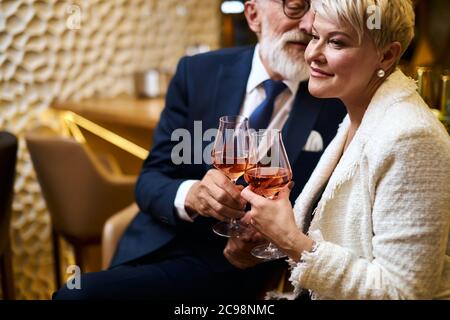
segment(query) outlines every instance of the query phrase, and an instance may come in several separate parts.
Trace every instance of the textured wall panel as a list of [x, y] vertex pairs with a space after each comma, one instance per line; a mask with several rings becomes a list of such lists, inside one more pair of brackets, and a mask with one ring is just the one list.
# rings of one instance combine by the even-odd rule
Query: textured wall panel
[[[20, 137], [18, 172], [15, 188], [16, 195], [13, 206], [12, 239], [16, 292], [18, 299], [48, 299], [54, 288], [52, 263], [52, 248], [50, 240], [50, 219], [23, 140], [24, 133], [35, 125], [44, 121], [58, 130], [58, 122], [50, 117], [43, 121], [43, 114], [53, 100], [76, 100], [95, 96], [111, 96], [133, 92], [132, 72], [154, 67], [164, 67], [174, 69], [178, 60], [186, 51], [187, 47], [203, 43], [214, 49], [219, 46], [220, 31], [219, 0], [81, 0], [77, 1], [37, 0], [0, 0], [0, 129], [13, 132]], [[66, 264], [72, 260], [71, 254], [64, 254]]]

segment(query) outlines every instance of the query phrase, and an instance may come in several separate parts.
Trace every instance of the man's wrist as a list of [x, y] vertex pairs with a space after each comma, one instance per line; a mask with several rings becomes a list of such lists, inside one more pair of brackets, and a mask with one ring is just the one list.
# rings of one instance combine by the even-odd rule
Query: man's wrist
[[185, 206], [185, 210], [190, 219], [195, 220], [195, 218], [197, 218], [199, 214], [194, 210]]
[[175, 208], [180, 219], [190, 222], [193, 222], [196, 215], [196, 211], [191, 208], [187, 205], [189, 201], [188, 199], [193, 187], [199, 182], [196, 180], [186, 180], [179, 186], [174, 203]]

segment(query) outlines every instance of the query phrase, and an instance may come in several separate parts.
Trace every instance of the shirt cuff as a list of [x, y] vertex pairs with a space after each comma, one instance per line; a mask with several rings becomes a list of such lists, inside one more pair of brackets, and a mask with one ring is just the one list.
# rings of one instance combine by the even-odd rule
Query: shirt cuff
[[178, 215], [180, 219], [190, 222], [194, 222], [193, 218], [195, 218], [195, 216], [191, 217], [187, 212], [185, 208], [185, 201], [188, 193], [190, 189], [195, 183], [199, 181], [200, 180], [185, 180], [179, 187], [177, 191], [176, 196], [174, 201], [174, 205], [176, 209]]

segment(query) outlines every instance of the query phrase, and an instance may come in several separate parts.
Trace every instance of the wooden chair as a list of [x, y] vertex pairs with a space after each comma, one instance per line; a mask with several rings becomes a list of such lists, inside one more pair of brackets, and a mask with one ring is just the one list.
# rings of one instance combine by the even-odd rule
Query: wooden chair
[[105, 224], [103, 229], [102, 242], [102, 269], [104, 270], [108, 269], [117, 248], [118, 243], [125, 231], [128, 226], [137, 214], [139, 210], [137, 204], [133, 203], [133, 204], [115, 214], [107, 220]]
[[[100, 246], [103, 227], [106, 220], [115, 213], [133, 203], [134, 195], [135, 176], [126, 176], [115, 174], [105, 168], [86, 144], [78, 142], [74, 139], [60, 136], [48, 128], [39, 128], [30, 132], [26, 136], [26, 141], [42, 192], [51, 216], [54, 236], [55, 272], [58, 288], [61, 284], [58, 238], [59, 234], [74, 247], [76, 264], [83, 270], [85, 265], [83, 250], [93, 244]], [[98, 256], [98, 270], [101, 264], [100, 256]]]

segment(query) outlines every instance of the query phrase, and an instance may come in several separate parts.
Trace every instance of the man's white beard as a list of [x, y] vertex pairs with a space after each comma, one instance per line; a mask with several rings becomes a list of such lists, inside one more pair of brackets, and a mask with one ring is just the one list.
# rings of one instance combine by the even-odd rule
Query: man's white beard
[[268, 27], [268, 21], [263, 21], [262, 28], [262, 35], [260, 41], [260, 52], [261, 56], [268, 64], [272, 71], [281, 75], [284, 79], [296, 82], [304, 81], [309, 78], [309, 68], [304, 59], [304, 52], [300, 53], [297, 51], [290, 53], [286, 45], [288, 41], [296, 41], [309, 42], [309, 37], [298, 30], [292, 30], [285, 33], [281, 36], [272, 35]]

